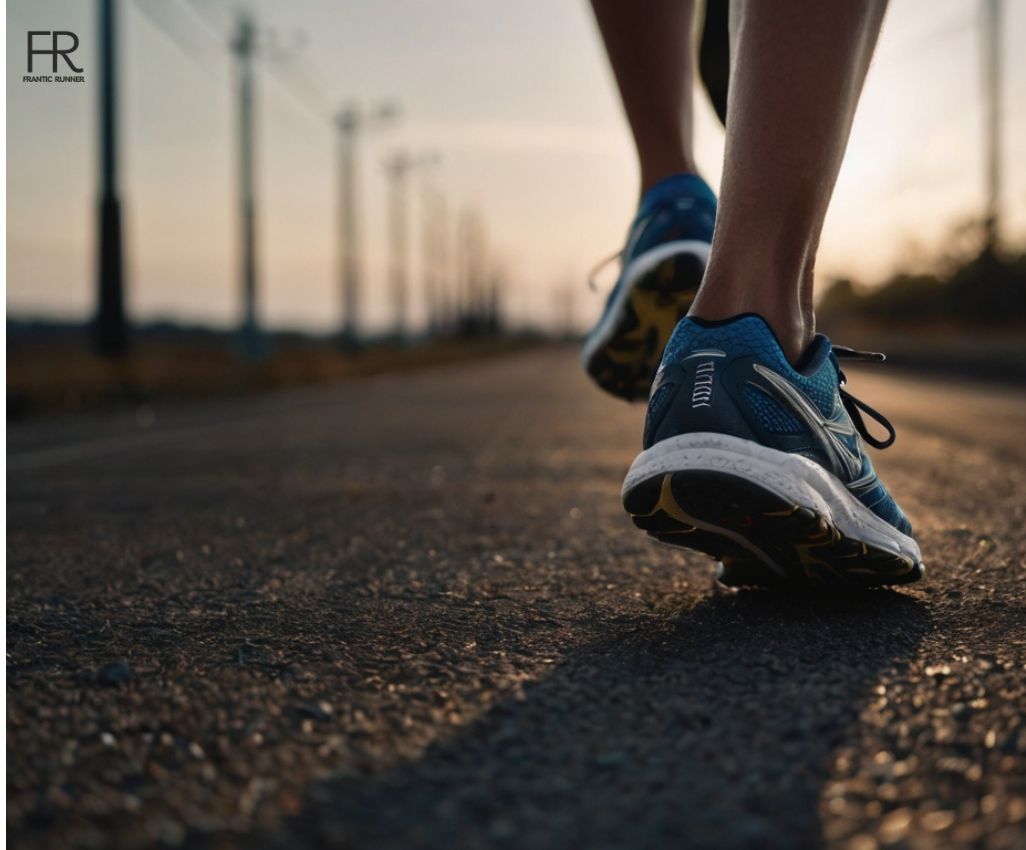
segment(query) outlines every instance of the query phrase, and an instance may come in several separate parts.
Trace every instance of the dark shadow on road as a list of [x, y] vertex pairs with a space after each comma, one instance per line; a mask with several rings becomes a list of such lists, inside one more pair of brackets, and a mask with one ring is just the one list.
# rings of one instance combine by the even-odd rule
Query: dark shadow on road
[[603, 638], [581, 649], [517, 697], [499, 703], [480, 720], [428, 749], [421, 758], [379, 775], [337, 779], [312, 788], [304, 812], [290, 820], [272, 842], [277, 846], [302, 844], [366, 847], [599, 847], [811, 848], [823, 844], [818, 802], [836, 750], [859, 741], [858, 717], [883, 672], [906, 665], [930, 625], [925, 605], [901, 593], [879, 592], [842, 598], [751, 593], [712, 596], [672, 616], [639, 616], [611, 625]]

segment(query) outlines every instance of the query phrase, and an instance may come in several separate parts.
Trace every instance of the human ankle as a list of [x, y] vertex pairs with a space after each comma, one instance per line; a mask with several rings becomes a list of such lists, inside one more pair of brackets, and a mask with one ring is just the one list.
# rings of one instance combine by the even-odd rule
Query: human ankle
[[699, 294], [689, 312], [688, 316], [713, 321], [727, 319], [750, 312], [761, 317], [772, 330], [789, 362], [796, 363], [805, 349], [813, 340], [815, 333], [815, 318], [811, 311], [805, 312], [797, 305], [783, 305], [778, 301], [756, 299], [744, 294], [734, 295], [728, 292], [703, 295], [704, 288]]
[[651, 162], [642, 161], [640, 177], [639, 197], [658, 183], [670, 176], [682, 174], [698, 174], [697, 163], [688, 155], [683, 154], [670, 158], [660, 158]]

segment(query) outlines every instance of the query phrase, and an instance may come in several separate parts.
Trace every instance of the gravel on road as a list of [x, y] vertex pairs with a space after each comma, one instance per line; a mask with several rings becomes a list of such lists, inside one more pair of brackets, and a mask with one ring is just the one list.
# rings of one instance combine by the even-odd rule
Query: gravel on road
[[706, 558], [653, 544], [633, 527], [619, 505], [619, 481], [639, 447], [643, 409], [609, 400], [587, 384], [570, 350], [549, 350], [480, 363], [254, 398], [27, 424], [10, 429], [8, 442], [7, 813], [11, 847], [407, 848], [984, 848], [1026, 848], [1026, 398], [1022, 392], [945, 384], [864, 368], [851, 376], [852, 390], [896, 421], [898, 444], [873, 459], [915, 524], [928, 569], [925, 581], [905, 589], [836, 595], [722, 590]]

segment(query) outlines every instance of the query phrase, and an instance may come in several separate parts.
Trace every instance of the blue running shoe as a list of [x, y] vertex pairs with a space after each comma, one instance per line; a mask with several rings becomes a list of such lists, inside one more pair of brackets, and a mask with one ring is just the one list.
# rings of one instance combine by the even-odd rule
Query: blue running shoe
[[[703, 551], [721, 561], [721, 581], [730, 584], [769, 584], [791, 581], [863, 586], [909, 583], [923, 576], [922, 558], [908, 521], [877, 476], [862, 443], [885, 449], [894, 441], [894, 429], [884, 417], [846, 392], [839, 357], [883, 360], [883, 356], [833, 346], [825, 336], [817, 335], [794, 368], [784, 355], [773, 332], [760, 316], [747, 314], [716, 322], [685, 318], [678, 325], [668, 345], [652, 389], [644, 432], [644, 449], [629, 469], [622, 491], [623, 504], [636, 524], [663, 542]], [[871, 436], [862, 415], [869, 415], [888, 431], [886, 440]]]
[[716, 210], [716, 195], [698, 175], [678, 174], [664, 179], [644, 193], [621, 256], [621, 271], [607, 301], [601, 319], [585, 341], [581, 362], [589, 375], [605, 390], [628, 401], [646, 398], [664, 349], [678, 321], [686, 314], [700, 285], [708, 256]]

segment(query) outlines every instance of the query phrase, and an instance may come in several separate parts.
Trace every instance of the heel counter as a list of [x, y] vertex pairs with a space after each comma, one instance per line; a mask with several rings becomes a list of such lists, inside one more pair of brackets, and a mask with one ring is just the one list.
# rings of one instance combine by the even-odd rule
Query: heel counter
[[732, 361], [726, 359], [721, 352], [697, 352], [680, 362], [666, 365], [661, 369], [654, 385], [645, 426], [643, 446], [646, 449], [665, 439], [686, 433], [701, 432], [719, 433], [746, 439], [756, 438], [753, 431], [727, 386], [732, 379]]

